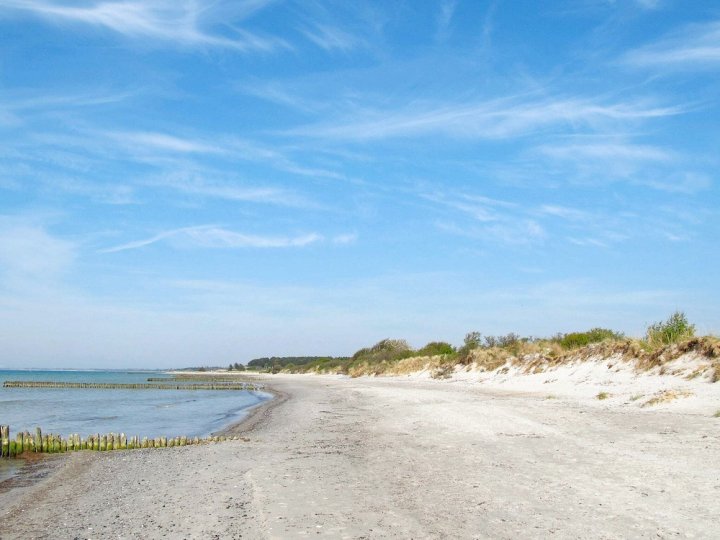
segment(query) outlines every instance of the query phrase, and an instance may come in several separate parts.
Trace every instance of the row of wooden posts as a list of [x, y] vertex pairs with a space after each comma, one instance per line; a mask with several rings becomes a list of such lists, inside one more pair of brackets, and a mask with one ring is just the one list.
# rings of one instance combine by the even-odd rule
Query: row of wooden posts
[[186, 383], [190, 381], [225, 382], [230, 382], [252, 384], [245, 381], [236, 376], [220, 375], [175, 375], [177, 376], [163, 377], [151, 377], [147, 378], [147, 382], [169, 382], [182, 381]]
[[43, 381], [19, 381], [13, 380], [3, 382], [3, 387], [8, 388], [61, 388], [84, 389], [120, 389], [143, 390], [147, 389], [178, 390], [245, 390], [250, 391], [259, 390], [260, 386], [249, 383], [232, 383], [223, 381], [213, 382], [179, 383], [172, 382], [167, 384], [123, 383], [99, 383], [77, 382]]
[[182, 436], [174, 437], [157, 437], [153, 438], [133, 436], [127, 437], [124, 433], [101, 435], [97, 434], [82, 438], [77, 434], [71, 435], [66, 438], [51, 434], [43, 434], [41, 428], [37, 427], [34, 436], [27, 431], [17, 433], [13, 440], [10, 436], [10, 427], [6, 425], [0, 425], [0, 457], [14, 457], [19, 456], [25, 452], [40, 453], [61, 453], [85, 450], [101, 451], [120, 450], [128, 450], [146, 448], [162, 448], [169, 447], [206, 444], [228, 440], [238, 440], [238, 436], [212, 436], [203, 438]]

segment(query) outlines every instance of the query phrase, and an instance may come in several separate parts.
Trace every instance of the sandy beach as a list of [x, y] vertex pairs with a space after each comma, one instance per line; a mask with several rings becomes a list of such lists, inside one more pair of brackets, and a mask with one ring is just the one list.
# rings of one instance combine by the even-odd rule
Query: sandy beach
[[98, 454], [89, 452], [60, 456], [48, 478], [0, 495], [0, 538], [306, 538], [709, 538], [717, 535], [717, 517], [720, 513], [720, 419], [685, 408], [656, 410], [622, 407], [568, 397], [417, 378], [349, 378], [330, 376], [276, 375], [265, 379], [279, 397], [257, 410], [248, 421], [234, 429], [245, 439], [206, 446]]

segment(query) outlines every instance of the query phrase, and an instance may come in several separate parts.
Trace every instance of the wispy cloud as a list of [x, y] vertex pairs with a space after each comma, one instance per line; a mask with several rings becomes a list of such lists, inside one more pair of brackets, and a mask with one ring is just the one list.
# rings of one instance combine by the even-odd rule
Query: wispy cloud
[[629, 161], [662, 162], [672, 161], [676, 156], [673, 151], [653, 146], [622, 142], [570, 142], [572, 143], [549, 144], [536, 147], [536, 151], [546, 156], [558, 159], [589, 160], [625, 160]]
[[457, 6], [457, 0], [444, 0], [440, 5], [440, 9], [437, 18], [437, 27], [436, 38], [439, 40], [445, 39], [448, 33], [449, 28]]
[[4, 285], [13, 285], [21, 282], [37, 286], [44, 282], [52, 280], [58, 275], [67, 270], [77, 257], [77, 247], [75, 243], [54, 236], [47, 231], [45, 227], [36, 223], [0, 216], [0, 274], [3, 278]]
[[599, 100], [573, 98], [549, 100], [531, 100], [519, 98], [511, 98], [469, 103], [442, 104], [434, 106], [417, 107], [403, 111], [390, 110], [361, 112], [351, 119], [342, 119], [332, 123], [305, 126], [289, 130], [287, 134], [347, 140], [362, 140], [439, 134], [471, 138], [499, 139], [530, 134], [543, 129], [558, 127], [574, 130], [603, 127], [680, 114], [686, 110], [680, 106], [660, 106], [637, 102], [620, 102], [610, 103]]
[[229, 161], [245, 161], [265, 163], [276, 169], [307, 177], [326, 178], [338, 180], [348, 180], [344, 175], [335, 171], [301, 164], [286, 153], [277, 146], [272, 148], [247, 140], [224, 134], [217, 134], [213, 137], [186, 137], [158, 132], [147, 132], [111, 131], [98, 133], [115, 143], [113, 147], [116, 150], [121, 149], [143, 160], [154, 160], [165, 161], [159, 154], [194, 155], [192, 154], [220, 156]]
[[309, 99], [288, 85], [272, 81], [250, 80], [237, 84], [236, 88], [240, 92], [247, 95], [276, 104], [284, 106], [302, 112], [314, 112], [324, 107], [325, 105], [317, 101]]
[[130, 242], [100, 250], [99, 253], [112, 253], [136, 249], [164, 241], [171, 240], [182, 245], [193, 247], [212, 248], [280, 248], [303, 247], [321, 241], [324, 237], [315, 233], [292, 237], [251, 235], [228, 230], [214, 225], [197, 226], [181, 228], [164, 231], [148, 238]]
[[354, 243], [358, 239], [358, 235], [354, 233], [344, 234], [337, 235], [332, 238], [332, 243], [340, 245], [345, 245]]
[[592, 139], [568, 142], [562, 141], [538, 146], [530, 153], [551, 164], [556, 173], [563, 173], [567, 182], [596, 183], [623, 181], [639, 185], [643, 185], [662, 191], [680, 193], [693, 193], [709, 187], [712, 183], [708, 176], [693, 171], [693, 166], [688, 159], [675, 151], [657, 146], [638, 144], [622, 139], [599, 141]]
[[151, 148], [157, 150], [181, 153], [193, 153], [208, 154], [223, 153], [227, 150], [222, 147], [199, 141], [156, 132], [108, 132], [107, 136], [115, 141], [127, 146], [146, 149]]
[[660, 67], [668, 69], [692, 69], [717, 67], [720, 63], [720, 21], [717, 20], [705, 23], [689, 25], [677, 32], [668, 35], [656, 42], [629, 52], [623, 57], [623, 61], [627, 64], [638, 66]]
[[307, 208], [318, 207], [313, 202], [294, 192], [284, 189], [269, 187], [252, 186], [237, 180], [233, 181], [228, 179], [223, 180], [216, 178], [226, 176], [212, 171], [184, 171], [153, 178], [144, 183], [149, 186], [165, 188], [196, 196], [223, 199], [233, 201], [243, 201], [301, 208]]
[[363, 40], [338, 27], [327, 24], [316, 22], [312, 26], [301, 29], [301, 33], [309, 40], [316, 45], [327, 51], [337, 50], [344, 51], [349, 51], [359, 46], [363, 45]]
[[539, 213], [545, 215], [552, 216], [572, 221], [580, 221], [588, 219], [589, 216], [587, 212], [578, 209], [565, 206], [544, 204], [540, 206]]
[[[221, 47], [241, 51], [269, 51], [288, 46], [284, 40], [274, 37], [261, 36], [243, 29], [236, 29], [228, 36], [209, 32], [203, 28], [203, 23], [212, 19], [212, 6], [187, 0], [160, 0], [149, 2], [130, 0], [108, 1], [96, 1], [88, 5], [80, 6], [66, 2], [51, 2], [47, 0], [0, 0], [0, 7], [18, 12], [27, 12], [57, 24], [65, 22], [77, 23], [106, 29], [130, 38], [147, 38], [162, 41], [172, 45]], [[239, 21], [255, 12], [271, 2], [260, 0], [236, 2], [232, 20]]]
[[458, 193], [451, 196], [441, 193], [426, 193], [421, 195], [421, 198], [467, 214], [477, 221], [486, 222], [497, 221], [503, 217], [497, 210], [498, 208], [505, 209], [511, 209], [517, 206], [513, 203], [478, 195], [462, 193]]
[[437, 228], [445, 232], [485, 243], [490, 242], [508, 245], [524, 245], [536, 243], [545, 239], [547, 234], [543, 226], [533, 219], [512, 219], [481, 226], [473, 225], [460, 225], [454, 222], [438, 221], [435, 224]]

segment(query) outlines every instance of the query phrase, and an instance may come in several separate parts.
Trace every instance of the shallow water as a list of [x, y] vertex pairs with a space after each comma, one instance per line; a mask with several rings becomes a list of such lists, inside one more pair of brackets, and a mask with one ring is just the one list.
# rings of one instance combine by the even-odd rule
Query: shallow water
[[24, 461], [20, 459], [0, 459], [0, 483], [7, 479], [11, 478], [17, 474], [24, 463]]
[[[75, 432], [83, 436], [98, 433], [103, 434], [111, 432], [150, 437], [187, 435], [192, 437], [208, 435], [242, 419], [248, 408], [270, 398], [269, 394], [257, 391], [161, 390], [52, 389], [20, 388], [0, 388], [0, 424], [10, 425], [12, 438], [19, 431], [34, 431], [37, 425], [45, 432], [66, 436]], [[88, 371], [30, 371], [0, 370], [0, 385], [7, 380], [23, 380], [106, 383], [144, 383], [148, 377], [163, 376], [156, 372]]]

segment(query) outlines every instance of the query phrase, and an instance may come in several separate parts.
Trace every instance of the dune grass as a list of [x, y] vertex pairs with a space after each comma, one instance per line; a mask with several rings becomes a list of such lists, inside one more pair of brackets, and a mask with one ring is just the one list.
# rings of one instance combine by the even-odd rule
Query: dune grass
[[461, 368], [490, 372], [507, 372], [514, 368], [525, 374], [541, 373], [559, 366], [583, 361], [612, 359], [630, 363], [636, 371], [664, 373], [671, 362], [686, 354], [693, 354], [705, 361], [690, 373], [682, 372], [683, 367], [675, 369], [688, 379], [703, 377], [714, 383], [720, 380], [720, 339], [713, 336], [695, 337], [694, 329], [682, 312], [675, 312], [667, 320], [649, 325], [644, 339], [632, 339], [610, 329], [594, 328], [587, 331], [558, 334], [549, 338], [522, 337], [514, 333], [498, 336], [482, 336], [480, 332], [471, 332], [466, 335], [463, 344], [457, 348], [446, 342], [435, 341], [415, 350], [406, 341], [397, 339], [384, 339], [374, 345], [360, 349], [350, 357], [335, 358], [325, 357], [299, 365], [294, 364], [269, 366], [266, 371], [305, 372], [346, 374], [355, 377], [365, 376], [402, 375], [427, 371], [433, 378], [448, 378]]

